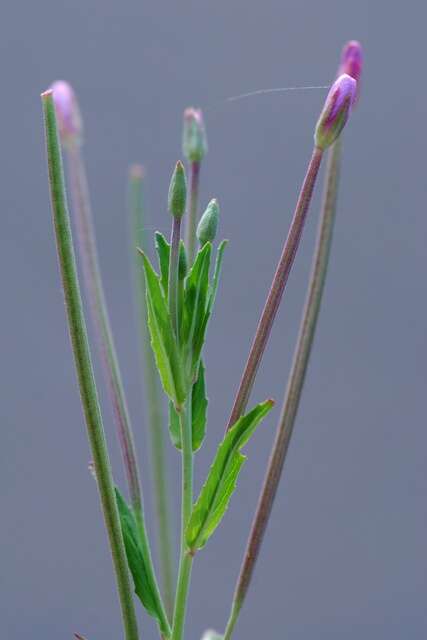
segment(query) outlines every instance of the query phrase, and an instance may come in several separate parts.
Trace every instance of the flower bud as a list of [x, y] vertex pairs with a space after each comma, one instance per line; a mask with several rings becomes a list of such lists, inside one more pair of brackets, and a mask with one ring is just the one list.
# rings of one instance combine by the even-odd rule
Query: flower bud
[[200, 162], [206, 154], [207, 150], [207, 141], [202, 112], [200, 109], [188, 108], [184, 111], [183, 122], [183, 134], [182, 143], [183, 153], [186, 159], [190, 162]]
[[187, 190], [185, 170], [181, 161], [178, 161], [175, 167], [170, 183], [168, 197], [168, 208], [173, 217], [181, 218], [184, 214], [186, 205], [186, 194]]
[[338, 76], [345, 73], [355, 79], [357, 83], [357, 87], [353, 106], [357, 103], [360, 93], [360, 81], [363, 65], [363, 56], [361, 44], [357, 41], [353, 40], [347, 43], [343, 48], [341, 58], [340, 66], [338, 72]]
[[326, 100], [315, 129], [315, 144], [319, 149], [324, 150], [334, 143], [340, 134], [347, 121], [351, 107], [354, 101], [357, 87], [357, 83], [355, 79], [346, 74], [342, 74], [333, 84], [327, 96]]
[[359, 82], [362, 73], [363, 57], [361, 44], [357, 40], [353, 40], [346, 43], [343, 48], [341, 56], [341, 60], [338, 75], [347, 74]]
[[215, 238], [217, 232], [219, 213], [219, 207], [217, 199], [212, 199], [209, 203], [199, 222], [197, 229], [197, 237], [201, 246], [202, 246], [207, 242], [212, 242]]
[[183, 241], [181, 239], [180, 243], [178, 263], [178, 278], [181, 282], [185, 277], [188, 270], [188, 264], [186, 251], [185, 246]]
[[69, 83], [60, 80], [53, 83], [51, 86], [57, 119], [59, 133], [61, 140], [64, 145], [78, 143], [82, 142], [83, 126], [81, 116], [75, 93], [73, 89]]

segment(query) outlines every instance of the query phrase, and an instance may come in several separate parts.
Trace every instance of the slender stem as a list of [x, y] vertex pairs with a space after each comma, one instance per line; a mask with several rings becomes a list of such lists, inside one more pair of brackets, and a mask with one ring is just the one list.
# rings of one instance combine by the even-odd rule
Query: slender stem
[[161, 614], [166, 619], [155, 575], [145, 522], [142, 491], [141, 489], [136, 451], [130, 418], [121, 377], [115, 345], [107, 308], [99, 264], [91, 205], [85, 167], [80, 145], [76, 144], [67, 148], [68, 163], [72, 198], [74, 204], [77, 238], [82, 262], [84, 279], [88, 295], [89, 304], [98, 342], [101, 359], [112, 402], [119, 440], [133, 508], [138, 521], [141, 544], [145, 551], [144, 556], [147, 560], [147, 570], [158, 594], [161, 608]]
[[[192, 416], [191, 412], [192, 402], [192, 391], [190, 391], [184, 409], [180, 414], [182, 450], [182, 495], [181, 532], [181, 550], [174, 612], [172, 636], [173, 640], [182, 640], [184, 629], [188, 594], [190, 582], [193, 556], [189, 553], [185, 543], [185, 532], [187, 523], [192, 511], [193, 495], [193, 462], [192, 439]], [[186, 227], [186, 246], [189, 265], [193, 263], [196, 251], [196, 236], [200, 166], [200, 162], [190, 162], [190, 194], [188, 215]], [[173, 232], [171, 244], [171, 266], [174, 249], [173, 241], [174, 235]], [[169, 276], [169, 283], [171, 283], [171, 270]]]
[[185, 534], [187, 523], [191, 514], [193, 503], [193, 466], [192, 433], [191, 394], [189, 394], [184, 407], [179, 413], [180, 417], [182, 448], [182, 502], [181, 525], [181, 548], [179, 572], [177, 585], [172, 635], [172, 640], [182, 640], [185, 621], [188, 593], [191, 575], [192, 561], [192, 557], [187, 548], [185, 542]]
[[177, 342], [179, 342], [178, 311], [178, 274], [179, 248], [181, 228], [181, 218], [177, 217], [173, 217], [171, 237], [171, 244], [169, 268], [169, 308], [172, 324], [175, 330]]
[[93, 371], [78, 279], [63, 174], [61, 154], [52, 91], [47, 91], [42, 96], [45, 126], [51, 200], [57, 248], [70, 335], [80, 392], [95, 469], [104, 518], [109, 540], [121, 609], [126, 640], [138, 640], [138, 631], [124, 545], [114, 491], [114, 487], [97, 392]]
[[232, 636], [236, 622], [237, 622], [241, 607], [244, 602], [239, 602], [234, 599], [233, 600], [231, 611], [224, 634], [223, 640], [230, 640]]
[[135, 443], [117, 357], [104, 291], [99, 264], [92, 213], [85, 167], [80, 144], [74, 144], [67, 147], [67, 156], [71, 191], [79, 251], [82, 261], [83, 273], [92, 320], [94, 326], [105, 377], [107, 382], [113, 407], [115, 421], [128, 483], [131, 501], [134, 509], [141, 510], [142, 506], [142, 499]]
[[264, 308], [262, 312], [246, 365], [234, 403], [227, 427], [228, 431], [245, 410], [266, 345], [271, 331], [294, 260], [302, 234], [307, 213], [323, 153], [320, 149], [315, 147], [312, 154], [304, 181], [301, 188], [294, 215]]
[[190, 188], [189, 207], [186, 228], [186, 233], [185, 242], [187, 250], [189, 266], [193, 264], [197, 248], [196, 238], [196, 234], [198, 219], [198, 200], [200, 176], [200, 171], [201, 163], [197, 161], [190, 162]]
[[293, 361], [280, 417], [267, 471], [247, 545], [244, 558], [234, 594], [232, 610], [225, 634], [224, 640], [229, 640], [241, 608], [245, 599], [272, 509], [294, 425], [300, 400], [317, 322], [325, 281], [329, 259], [336, 208], [340, 158], [340, 144], [338, 140], [329, 152], [325, 184], [324, 195], [316, 245], [312, 265], [312, 270]]
[[139, 325], [139, 331], [146, 395], [147, 417], [149, 429], [151, 452], [151, 465], [153, 490], [156, 508], [157, 527], [161, 573], [166, 609], [170, 617], [173, 613], [174, 587], [174, 567], [172, 549], [172, 541], [171, 514], [169, 496], [162, 408], [158, 376], [150, 344], [147, 326], [147, 317], [145, 297], [145, 280], [135, 248], [140, 246], [145, 252], [146, 246], [144, 227], [145, 222], [143, 196], [143, 168], [135, 165], [131, 170], [129, 188], [129, 205], [132, 223], [132, 261], [134, 269], [134, 286]]

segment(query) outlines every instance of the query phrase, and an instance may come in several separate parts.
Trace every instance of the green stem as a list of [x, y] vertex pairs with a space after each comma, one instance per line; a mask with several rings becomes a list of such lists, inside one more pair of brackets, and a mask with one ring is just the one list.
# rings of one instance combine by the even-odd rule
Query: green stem
[[224, 634], [223, 640], [230, 640], [232, 636], [233, 631], [239, 615], [242, 603], [237, 602], [234, 598], [232, 605], [231, 611], [227, 625]]
[[99, 263], [87, 178], [80, 144], [77, 143], [67, 147], [67, 154], [70, 183], [79, 251], [82, 262], [84, 280], [90, 309], [105, 377], [109, 390], [128, 483], [132, 506], [136, 510], [142, 511], [142, 497], [135, 444], [126, 400], [110, 321], [105, 298]]
[[[80, 144], [74, 144], [67, 147], [67, 151], [72, 199], [74, 205], [77, 236], [82, 261], [83, 271], [91, 313], [99, 346], [100, 355], [112, 402], [120, 445], [127, 478], [132, 506], [138, 519], [141, 543], [145, 550], [144, 556], [147, 560], [147, 569], [157, 592], [159, 592], [152, 562], [150, 547], [145, 523], [143, 501], [135, 444], [112, 331], [105, 298], [99, 263], [87, 178]], [[164, 615], [160, 594], [159, 601]]]
[[57, 248], [69, 328], [80, 392], [95, 469], [102, 508], [111, 551], [121, 609], [126, 640], [138, 640], [138, 631], [131, 587], [115, 495], [111, 469], [93, 371], [78, 279], [63, 174], [61, 154], [52, 90], [41, 94], [44, 114], [51, 201]]
[[197, 249], [196, 234], [198, 219], [198, 200], [200, 176], [200, 169], [201, 163], [197, 161], [190, 162], [190, 193], [185, 242], [187, 250], [189, 267], [193, 264]]
[[181, 549], [179, 571], [176, 595], [172, 634], [172, 640], [182, 640], [184, 628], [189, 587], [191, 575], [192, 561], [193, 557], [189, 552], [186, 546], [185, 539], [185, 533], [188, 521], [191, 514], [193, 503], [193, 462], [192, 437], [191, 392], [184, 406], [179, 413], [180, 417], [182, 448], [182, 501], [181, 524]]
[[267, 526], [280, 479], [294, 426], [310, 355], [322, 298], [329, 259], [336, 208], [340, 158], [340, 144], [339, 139], [330, 150], [325, 181], [324, 195], [316, 245], [312, 265], [312, 270], [293, 361], [276, 434], [263, 486], [249, 537], [245, 554], [234, 594], [232, 609], [224, 640], [230, 640], [238, 616], [248, 590]]
[[231, 428], [242, 414], [246, 408], [259, 366], [269, 338], [271, 331], [296, 254], [302, 234], [314, 186], [318, 173], [323, 153], [320, 149], [315, 147], [312, 154], [304, 181], [301, 188], [294, 215], [282, 252], [264, 308], [262, 312], [244, 371], [227, 426], [227, 430]]
[[134, 269], [134, 287], [138, 316], [140, 341], [146, 391], [146, 405], [148, 409], [146, 418], [149, 426], [151, 453], [151, 468], [153, 480], [153, 488], [156, 510], [160, 565], [166, 610], [170, 617], [173, 613], [174, 589], [174, 570], [171, 535], [172, 531], [167, 471], [162, 408], [158, 377], [150, 342], [147, 325], [147, 315], [145, 297], [145, 284], [144, 275], [135, 248], [140, 246], [145, 252], [146, 246], [144, 228], [145, 222], [143, 196], [143, 169], [139, 166], [133, 166], [130, 173], [129, 190], [129, 203], [132, 225], [132, 262]]

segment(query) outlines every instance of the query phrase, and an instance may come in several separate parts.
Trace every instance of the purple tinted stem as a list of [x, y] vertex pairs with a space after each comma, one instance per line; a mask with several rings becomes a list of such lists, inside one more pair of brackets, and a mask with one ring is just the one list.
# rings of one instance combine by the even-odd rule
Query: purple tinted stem
[[318, 173], [323, 153], [320, 149], [315, 147], [312, 154], [304, 181], [301, 188], [294, 215], [273, 280], [255, 335], [229, 420], [227, 430], [231, 428], [243, 413], [247, 405], [254, 383], [257, 372], [269, 338], [271, 331], [296, 254], [302, 234], [314, 186]]
[[272, 449], [263, 487], [261, 491], [246, 550], [235, 591], [232, 609], [224, 640], [230, 640], [231, 636], [249, 587], [271, 513], [293, 430], [303, 387], [317, 323], [328, 266], [336, 209], [340, 159], [340, 144], [338, 140], [330, 149], [329, 154], [321, 216], [319, 222], [316, 246], [312, 263], [311, 275], [292, 365], [286, 390], [282, 409], [277, 428], [276, 437]]
[[111, 398], [132, 505], [140, 512], [142, 508], [142, 502], [138, 468], [135, 446], [114, 343], [100, 272], [85, 168], [80, 146], [76, 144], [67, 148], [67, 153], [71, 193], [75, 218], [75, 223], [88, 301], [98, 343], [102, 363]]

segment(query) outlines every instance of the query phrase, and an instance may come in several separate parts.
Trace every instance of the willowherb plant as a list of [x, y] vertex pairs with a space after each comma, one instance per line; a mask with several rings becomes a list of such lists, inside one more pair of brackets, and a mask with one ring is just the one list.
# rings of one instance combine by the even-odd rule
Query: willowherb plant
[[[224, 634], [206, 630], [203, 640], [230, 639], [245, 599], [277, 490], [296, 417], [313, 340], [327, 269], [335, 215], [340, 161], [340, 135], [359, 96], [358, 85], [363, 64], [360, 43], [351, 40], [343, 49], [338, 75], [329, 92], [315, 129], [314, 146], [289, 230], [241, 378], [227, 427], [198, 496], [193, 497], [193, 460], [206, 435], [208, 406], [204, 345], [217, 294], [226, 244], [224, 239], [214, 251], [220, 212], [217, 199], [212, 199], [199, 219], [198, 195], [201, 164], [207, 151], [206, 131], [201, 110], [186, 108], [183, 123], [183, 153], [189, 165], [189, 187], [183, 163], [177, 162], [171, 178], [167, 202], [171, 220], [170, 242], [159, 231], [154, 234], [158, 268], [149, 260], [144, 229], [143, 168], [135, 164], [129, 175], [129, 205], [132, 221], [132, 255], [146, 398], [159, 545], [161, 585], [157, 582], [146, 526], [136, 449], [101, 279], [83, 155], [83, 124], [75, 94], [67, 82], [57, 81], [42, 95], [53, 219], [70, 335], [97, 484], [111, 550], [126, 640], [139, 639], [133, 590], [148, 613], [156, 620], [160, 636], [165, 640], [183, 640], [186, 612], [193, 561], [217, 529], [228, 507], [246, 457], [240, 452], [274, 404], [270, 398], [247, 409], [251, 393], [297, 251], [322, 158], [328, 149], [325, 187], [311, 276], [291, 370], [268, 467], [249, 537]], [[88, 303], [111, 401], [128, 484], [128, 501], [114, 484], [92, 365], [78, 277], [61, 159], [61, 142], [66, 156], [77, 242]], [[171, 443], [181, 452], [182, 468], [181, 542], [177, 581], [174, 587], [173, 540], [164, 447], [167, 422]], [[162, 389], [167, 401], [167, 412], [163, 412]], [[182, 221], [187, 225], [183, 235]]]

